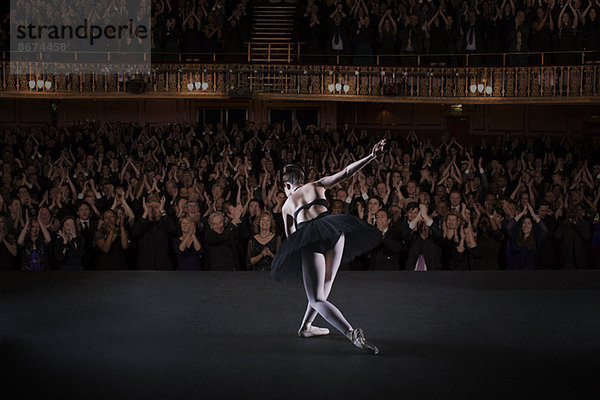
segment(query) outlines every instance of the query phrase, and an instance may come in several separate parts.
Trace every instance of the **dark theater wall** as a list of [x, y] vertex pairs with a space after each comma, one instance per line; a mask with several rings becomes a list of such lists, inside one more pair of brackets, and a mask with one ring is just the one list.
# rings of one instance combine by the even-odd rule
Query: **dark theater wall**
[[[508, 104], [494, 105], [463, 105], [459, 111], [447, 104], [374, 103], [277, 101], [236, 99], [197, 100], [193, 99], [114, 99], [110, 100], [76, 99], [51, 100], [47, 99], [0, 99], [0, 125], [28, 124], [50, 124], [67, 125], [87, 120], [133, 122], [141, 124], [154, 124], [174, 122], [194, 122], [199, 109], [247, 108], [249, 119], [257, 123], [268, 122], [270, 109], [318, 109], [320, 124], [324, 127], [342, 127], [346, 124], [359, 130], [366, 129], [373, 133], [389, 131], [405, 134], [411, 129], [422, 135], [440, 135], [447, 132], [469, 142], [469, 137], [483, 135], [496, 135], [509, 131], [514, 134], [536, 135], [542, 133], [553, 135], [563, 134], [596, 136], [600, 135], [600, 105], [512, 105]], [[54, 112], [51, 106], [52, 102], [56, 107]]]
[[[163, 99], [149, 100], [126, 99], [122, 100], [65, 99], [57, 100], [35, 99], [20, 100], [0, 99], [0, 124], [6, 125], [25, 124], [50, 124], [67, 125], [81, 121], [92, 120], [111, 122], [135, 122], [140, 124], [174, 122], [188, 122], [195, 118], [194, 106], [196, 102], [192, 100]], [[56, 112], [51, 109], [52, 102], [56, 107]]]
[[460, 119], [466, 130], [463, 135], [495, 135], [509, 131], [514, 134], [529, 134], [536, 135], [542, 133], [553, 135], [571, 134], [600, 135], [600, 106], [592, 105], [462, 105], [462, 111], [453, 111], [450, 105], [407, 104], [351, 103], [339, 103], [337, 125], [342, 126], [346, 123], [359, 129], [378, 130], [395, 130], [405, 133], [412, 129], [425, 134], [442, 134], [451, 128], [457, 127], [456, 118]]

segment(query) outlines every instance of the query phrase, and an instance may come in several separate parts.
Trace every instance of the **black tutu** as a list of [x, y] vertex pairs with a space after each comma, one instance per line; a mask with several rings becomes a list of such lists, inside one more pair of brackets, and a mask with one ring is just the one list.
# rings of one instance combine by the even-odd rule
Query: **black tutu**
[[301, 276], [302, 266], [301, 254], [305, 250], [310, 250], [317, 253], [325, 253], [333, 247], [339, 239], [342, 232], [345, 236], [345, 242], [341, 265], [348, 263], [358, 256], [376, 247], [382, 241], [382, 235], [378, 230], [364, 221], [354, 216], [346, 214], [330, 214], [326, 212], [311, 220], [298, 224], [297, 230], [283, 242], [272, 263], [271, 274], [276, 280], [282, 280], [293, 276], [297, 277]]

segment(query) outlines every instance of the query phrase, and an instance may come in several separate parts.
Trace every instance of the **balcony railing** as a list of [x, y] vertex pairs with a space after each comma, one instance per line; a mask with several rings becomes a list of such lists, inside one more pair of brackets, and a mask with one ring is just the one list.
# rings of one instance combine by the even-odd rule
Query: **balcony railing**
[[111, 97], [141, 95], [149, 97], [206, 97], [253, 96], [259, 98], [282, 98], [346, 101], [427, 101], [438, 102], [442, 100], [482, 102], [509, 101], [516, 99], [523, 101], [600, 101], [600, 64], [558, 66], [446, 67], [308, 65], [287, 64], [283, 65], [268, 64], [180, 63], [167, 63], [153, 64], [149, 73], [140, 75], [107, 72], [87, 74], [81, 73], [59, 74], [46, 73], [60, 67], [57, 63], [33, 62], [22, 65], [20, 74], [11, 74], [10, 62], [2, 61], [0, 75], [0, 96]]
[[[416, 67], [424, 67], [442, 64], [449, 67], [466, 66], [539, 66], [564, 65], [583, 65], [593, 63], [600, 63], [600, 50], [582, 51], [525, 52], [503, 53], [409, 54], [309, 54], [302, 51], [303, 42], [287, 43], [284, 63], [311, 65], [360, 65], [383, 66], [398, 65]], [[137, 53], [109, 52], [56, 52], [34, 51], [0, 52], [1, 60], [9, 60], [11, 54], [16, 54], [22, 59], [43, 62], [78, 63], [95, 62], [113, 63], [133, 55], [138, 62], [167, 63], [187, 63], [191, 62], [221, 64], [230, 63], [252, 63], [252, 43], [248, 41], [246, 52], [240, 53], [190, 53], [168, 52]], [[280, 63], [281, 58], [271, 57], [270, 44], [267, 43], [267, 63]], [[282, 43], [274, 43], [280, 50]]]

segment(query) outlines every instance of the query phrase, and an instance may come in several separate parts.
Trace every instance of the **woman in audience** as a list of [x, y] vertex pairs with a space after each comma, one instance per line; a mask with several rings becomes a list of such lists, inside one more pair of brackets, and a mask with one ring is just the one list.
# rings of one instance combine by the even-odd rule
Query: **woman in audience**
[[202, 246], [196, 233], [196, 223], [189, 216], [182, 216], [179, 223], [181, 235], [173, 239], [173, 247], [177, 256], [177, 270], [201, 270], [201, 258], [203, 250]]
[[535, 255], [547, 232], [547, 228], [545, 224], [535, 212], [529, 203], [515, 217], [508, 221], [505, 230], [510, 242], [511, 250], [511, 264], [508, 269], [525, 270], [530, 270], [534, 268]]
[[494, 223], [492, 218], [485, 215], [479, 219], [476, 234], [477, 242], [477, 246], [471, 250], [470, 265], [470, 270], [498, 270], [500, 267], [500, 263], [502, 247], [502, 243], [505, 239], [500, 225]]
[[75, 219], [70, 216], [63, 219], [61, 229], [58, 231], [55, 243], [55, 248], [54, 252], [57, 262], [58, 269], [63, 270], [83, 270], [83, 259], [86, 249], [84, 238], [78, 234], [76, 227]]
[[27, 271], [42, 271], [51, 269], [50, 249], [49, 246], [51, 242], [51, 236], [43, 223], [39, 219], [39, 213], [36, 219], [31, 219], [27, 210], [25, 224], [18, 238], [17, 243], [21, 250], [22, 256], [21, 269]]
[[102, 270], [122, 270], [127, 269], [127, 262], [125, 250], [129, 247], [129, 236], [126, 229], [125, 219], [125, 215], [121, 214], [120, 218], [117, 221], [117, 215], [114, 211], [109, 209], [104, 212], [103, 219], [99, 222], [94, 241], [96, 246], [99, 250], [98, 257], [95, 261], [95, 269]]
[[256, 271], [270, 271], [272, 262], [281, 243], [281, 237], [275, 233], [275, 221], [273, 215], [267, 211], [263, 211], [255, 220], [253, 227], [254, 234], [251, 238], [248, 244], [248, 263], [251, 270]]

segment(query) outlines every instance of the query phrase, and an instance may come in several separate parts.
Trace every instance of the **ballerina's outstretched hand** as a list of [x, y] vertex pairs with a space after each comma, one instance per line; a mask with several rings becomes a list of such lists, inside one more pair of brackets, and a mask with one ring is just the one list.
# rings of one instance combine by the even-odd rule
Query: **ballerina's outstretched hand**
[[375, 144], [371, 153], [374, 157], [377, 157], [383, 154], [384, 154], [385, 150], [386, 140], [384, 139]]

